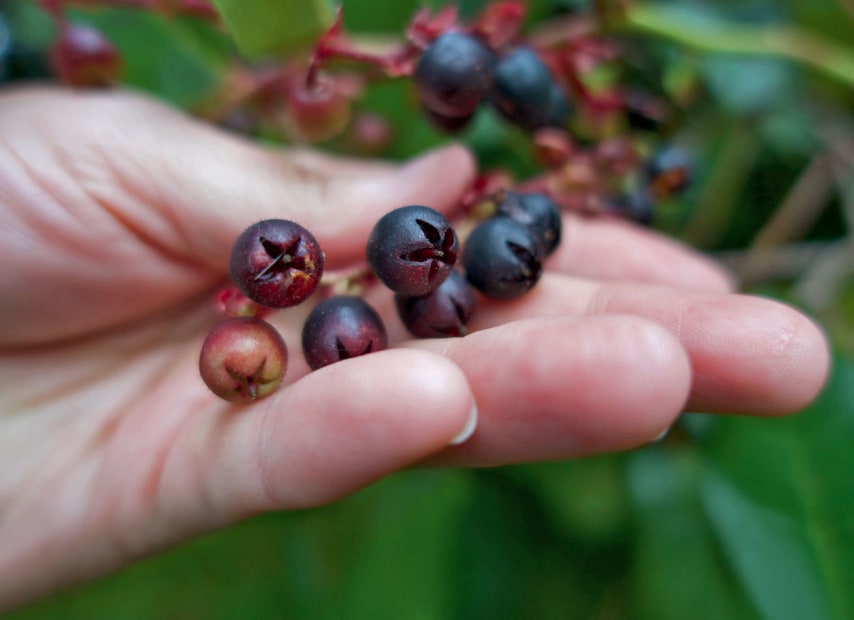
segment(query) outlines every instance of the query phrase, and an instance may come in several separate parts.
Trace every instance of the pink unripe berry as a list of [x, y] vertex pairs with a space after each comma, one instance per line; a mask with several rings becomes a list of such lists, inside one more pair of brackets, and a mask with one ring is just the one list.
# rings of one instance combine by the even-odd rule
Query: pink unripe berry
[[309, 86], [298, 80], [293, 82], [285, 100], [285, 124], [287, 132], [292, 139], [303, 142], [315, 142], [327, 140], [340, 134], [348, 125], [351, 113], [351, 95], [346, 88], [328, 76], [319, 75], [315, 83]]
[[228, 401], [240, 403], [249, 403], [271, 395], [281, 383], [287, 369], [288, 355], [285, 343], [278, 331], [269, 323], [254, 317], [239, 317], [221, 321], [211, 329], [201, 349], [199, 368], [202, 379], [214, 394]]
[[89, 26], [80, 24], [70, 24], [61, 30], [58, 38], [50, 52], [51, 62], [58, 77], [66, 84], [78, 87], [102, 87], [109, 86], [118, 81], [122, 68], [121, 58], [113, 45], [97, 30]]

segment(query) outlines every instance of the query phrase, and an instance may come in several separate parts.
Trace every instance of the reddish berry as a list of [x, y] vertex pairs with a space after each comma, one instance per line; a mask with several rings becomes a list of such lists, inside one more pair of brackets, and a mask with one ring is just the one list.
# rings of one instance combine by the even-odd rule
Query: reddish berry
[[408, 297], [396, 295], [395, 299], [399, 317], [409, 332], [419, 338], [435, 338], [464, 336], [468, 331], [468, 324], [475, 309], [475, 298], [471, 286], [460, 273], [455, 271], [434, 291], [424, 296]]
[[324, 256], [316, 239], [307, 229], [292, 221], [272, 219], [259, 222], [247, 228], [236, 240], [232, 250], [230, 269], [232, 279], [237, 287], [250, 299], [264, 306], [275, 308], [282, 308], [297, 305], [313, 293], [320, 281], [324, 264]]
[[328, 76], [318, 75], [314, 84], [308, 87], [302, 79], [293, 82], [287, 94], [285, 105], [285, 123], [289, 136], [296, 140], [306, 142], [316, 142], [329, 139], [341, 133], [348, 125], [351, 113], [350, 106], [350, 96], [344, 87]]
[[122, 67], [121, 59], [115, 47], [97, 30], [89, 26], [80, 24], [72, 24], [63, 28], [50, 52], [51, 61], [56, 73], [63, 82], [72, 86], [83, 87], [104, 87], [112, 85], [119, 79]]
[[281, 383], [286, 371], [288, 358], [286, 345], [277, 330], [262, 319], [241, 317], [224, 320], [214, 326], [209, 333], [202, 346], [199, 363], [201, 377], [210, 390], [219, 397], [232, 402], [247, 403], [269, 396]]

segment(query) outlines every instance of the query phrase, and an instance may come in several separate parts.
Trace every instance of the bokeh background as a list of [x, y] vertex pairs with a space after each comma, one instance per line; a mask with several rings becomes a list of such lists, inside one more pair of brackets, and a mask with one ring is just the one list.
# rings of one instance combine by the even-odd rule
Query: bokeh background
[[[717, 619], [814, 620], [854, 618], [854, 106], [854, 0], [663, 1], [635, 3], [609, 26], [623, 47], [622, 61], [601, 77], [636, 84], [673, 100], [683, 116], [666, 140], [688, 145], [696, 155], [695, 181], [687, 193], [657, 208], [654, 226], [715, 255], [738, 275], [745, 291], [776, 298], [804, 309], [823, 325], [834, 348], [834, 374], [821, 399], [802, 413], [782, 420], [685, 414], [665, 440], [636, 451], [575, 461], [477, 470], [404, 471], [338, 504], [315, 510], [262, 516], [139, 563], [114, 576], [7, 615], [11, 620], [116, 618], [120, 619], [353, 618], [390, 619]], [[228, 38], [204, 24], [125, 10], [78, 13], [101, 28], [124, 54], [127, 83], [191, 109], [218, 87], [221, 70], [232, 51]], [[393, 128], [393, 140], [382, 156], [401, 159], [449, 139], [423, 120], [407, 80], [372, 85], [359, 107], [384, 115]], [[30, 0], [0, 0], [11, 37], [5, 70], [7, 81], [45, 73], [42, 52], [52, 37], [50, 25]], [[474, 149], [484, 167], [504, 166], [522, 178], [535, 172], [529, 138], [485, 112], [460, 138]], [[353, 32], [398, 36], [419, 4], [410, 0], [345, 0], [345, 23]], [[585, 0], [530, 0], [528, 21], [531, 27], [555, 16], [570, 17], [590, 8]], [[484, 2], [459, 1], [465, 16], [475, 13]]]

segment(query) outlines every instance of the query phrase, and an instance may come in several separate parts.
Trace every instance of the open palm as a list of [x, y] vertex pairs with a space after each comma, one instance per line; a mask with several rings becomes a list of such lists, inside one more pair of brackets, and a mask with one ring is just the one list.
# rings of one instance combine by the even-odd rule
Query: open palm
[[[272, 216], [297, 220], [317, 235], [332, 270], [359, 267], [370, 228], [384, 212], [409, 203], [450, 211], [474, 174], [470, 156], [459, 146], [433, 152], [403, 167], [328, 158], [309, 151], [275, 152], [211, 129], [153, 101], [131, 94], [77, 94], [47, 89], [21, 89], [0, 96], [0, 491], [0, 609], [24, 602], [68, 584], [112, 571], [138, 557], [261, 511], [311, 506], [333, 501], [397, 469], [416, 463], [475, 466], [563, 458], [638, 446], [661, 434], [683, 409], [776, 415], [800, 409], [816, 395], [827, 374], [827, 351], [821, 334], [804, 316], [775, 302], [731, 294], [729, 280], [712, 263], [671, 241], [620, 223], [565, 219], [565, 238], [538, 287], [519, 301], [481, 304], [472, 334], [462, 339], [409, 341], [394, 314], [390, 292], [375, 289], [368, 298], [386, 318], [393, 349], [308, 372], [298, 348], [303, 305], [272, 316], [292, 351], [285, 389], [249, 407], [231, 406], [210, 394], [198, 376], [198, 348], [216, 318], [210, 296], [223, 283], [231, 242], [249, 223]], [[449, 446], [477, 411], [477, 432], [464, 444]]]

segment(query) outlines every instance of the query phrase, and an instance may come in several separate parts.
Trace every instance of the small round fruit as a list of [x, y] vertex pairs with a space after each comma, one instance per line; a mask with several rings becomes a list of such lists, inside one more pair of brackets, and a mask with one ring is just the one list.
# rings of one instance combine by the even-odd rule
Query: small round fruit
[[317, 142], [330, 139], [342, 133], [349, 123], [351, 115], [351, 96], [331, 77], [322, 73], [311, 87], [307, 86], [303, 80], [296, 81], [288, 91], [285, 102], [284, 115], [286, 130], [292, 139], [303, 142]]
[[604, 199], [604, 211], [644, 226], [651, 226], [654, 220], [655, 212], [654, 204], [649, 191], [646, 187], [639, 185], [624, 193], [609, 196]]
[[458, 32], [449, 32], [440, 36], [428, 46], [419, 59], [414, 72], [414, 83], [420, 98], [426, 107], [440, 115], [450, 117], [466, 116], [471, 114], [488, 93], [493, 83], [493, 72], [496, 61], [496, 57], [493, 51], [479, 39], [471, 35]]
[[667, 145], [653, 153], [644, 166], [644, 174], [649, 184], [651, 192], [656, 196], [661, 198], [674, 196], [687, 188], [693, 177], [694, 163], [692, 153], [687, 149], [677, 145]]
[[123, 66], [118, 51], [98, 30], [84, 24], [70, 24], [62, 29], [56, 42], [50, 50], [50, 57], [54, 70], [62, 81], [69, 85], [79, 87], [107, 87], [118, 81]]
[[430, 122], [434, 126], [447, 133], [457, 133], [462, 131], [469, 126], [475, 114], [475, 112], [460, 116], [446, 116], [432, 110], [424, 105], [423, 110], [425, 116]]
[[509, 217], [525, 225], [534, 235], [536, 239], [542, 243], [544, 256], [548, 256], [556, 249], [560, 242], [562, 231], [562, 222], [560, 208], [548, 195], [540, 193], [517, 193], [506, 191], [502, 195], [497, 207], [496, 215]]
[[273, 326], [263, 320], [252, 317], [241, 317], [223, 320], [213, 327], [206, 338], [202, 347], [199, 362], [200, 375], [207, 386], [217, 396], [231, 402], [248, 403], [268, 396], [276, 390], [281, 383], [286, 372], [288, 359], [287, 348], [281, 336]]
[[314, 370], [339, 361], [382, 350], [387, 347], [387, 335], [383, 322], [375, 310], [360, 297], [342, 295], [328, 298], [318, 304], [309, 315], [304, 324], [302, 334], [303, 353], [307, 363]]
[[494, 83], [490, 97], [490, 102], [508, 121], [528, 131], [532, 131], [547, 126], [563, 127], [568, 120], [571, 110], [569, 102], [562, 90], [555, 83], [548, 68], [533, 49], [526, 47], [517, 47], [509, 52], [496, 66]]
[[429, 294], [422, 296], [409, 297], [398, 295], [394, 296], [399, 317], [409, 332], [419, 338], [459, 337], [467, 334], [469, 322], [475, 309], [475, 299], [471, 286], [460, 273], [454, 271], [436, 290]]
[[232, 249], [230, 271], [233, 282], [243, 294], [257, 303], [270, 308], [282, 308], [297, 305], [310, 296], [318, 286], [323, 271], [324, 256], [316, 239], [309, 231], [297, 223], [288, 220], [270, 219], [249, 226], [236, 240]]
[[386, 286], [397, 293], [408, 296], [423, 295], [433, 291], [446, 279], [453, 269], [459, 252], [459, 243], [455, 232], [444, 215], [428, 207], [412, 205], [396, 209], [384, 215], [376, 224], [369, 238], [366, 250], [368, 262], [376, 275]]
[[477, 289], [489, 297], [497, 299], [512, 299], [524, 294], [537, 283], [542, 273], [543, 247], [526, 226], [508, 217], [494, 217], [479, 224], [471, 233], [466, 242], [463, 254], [463, 263], [467, 280]]

